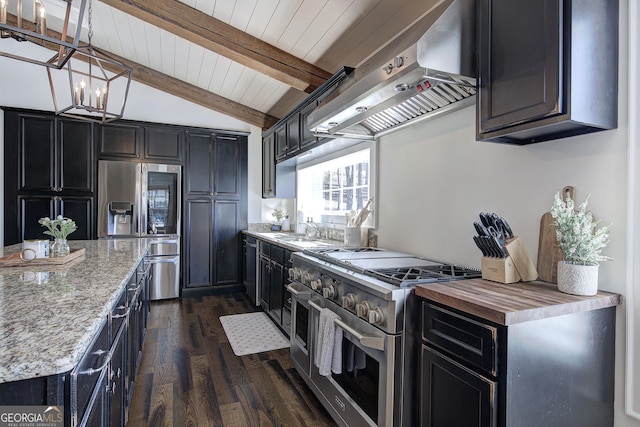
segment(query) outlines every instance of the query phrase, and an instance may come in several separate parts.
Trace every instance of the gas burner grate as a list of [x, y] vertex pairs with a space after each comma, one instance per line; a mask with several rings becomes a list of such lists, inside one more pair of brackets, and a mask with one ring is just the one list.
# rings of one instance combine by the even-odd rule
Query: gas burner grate
[[364, 273], [383, 281], [401, 287], [438, 281], [443, 281], [481, 277], [481, 271], [454, 265], [444, 264], [443, 265], [393, 268], [368, 270]]

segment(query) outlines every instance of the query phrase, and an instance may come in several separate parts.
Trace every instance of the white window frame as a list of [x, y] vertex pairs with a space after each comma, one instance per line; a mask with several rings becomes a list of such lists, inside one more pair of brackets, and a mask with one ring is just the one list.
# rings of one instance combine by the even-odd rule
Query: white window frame
[[[299, 162], [296, 168], [297, 175], [301, 170], [357, 152], [366, 149], [370, 149], [369, 180], [370, 178], [369, 190], [369, 194], [372, 199], [371, 205], [369, 209], [371, 212], [367, 220], [362, 226], [373, 228], [377, 228], [377, 218], [376, 214], [377, 200], [377, 194], [378, 144], [376, 139], [359, 143], [340, 150], [332, 152], [305, 162]], [[320, 218], [314, 218], [314, 222], [334, 226], [337, 228], [345, 228], [345, 220], [344, 213], [338, 213], [332, 214], [325, 211]], [[298, 222], [304, 222], [306, 218], [298, 218]], [[297, 182], [301, 182], [297, 176]], [[297, 187], [296, 192], [301, 190]], [[298, 194], [296, 194], [298, 201], [299, 199]]]

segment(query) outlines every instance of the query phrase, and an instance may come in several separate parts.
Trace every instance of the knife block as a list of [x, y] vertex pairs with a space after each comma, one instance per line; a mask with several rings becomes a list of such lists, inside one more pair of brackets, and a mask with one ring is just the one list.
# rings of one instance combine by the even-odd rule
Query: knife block
[[509, 255], [505, 258], [501, 258], [483, 257], [481, 262], [482, 278], [506, 284], [522, 281], [532, 281], [537, 279], [538, 275], [537, 271], [527, 251], [518, 236], [508, 241], [505, 246], [506, 250]]
[[488, 280], [506, 284], [518, 282], [522, 279], [521, 278], [510, 255], [505, 258], [482, 257], [481, 264], [482, 278]]

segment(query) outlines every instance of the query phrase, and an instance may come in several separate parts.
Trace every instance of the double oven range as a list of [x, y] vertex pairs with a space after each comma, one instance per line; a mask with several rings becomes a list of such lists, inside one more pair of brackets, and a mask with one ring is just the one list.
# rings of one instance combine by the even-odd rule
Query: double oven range
[[[287, 288], [292, 296], [291, 357], [295, 367], [338, 424], [345, 426], [407, 426], [416, 424], [418, 379], [417, 347], [419, 343], [419, 304], [414, 292], [415, 284], [479, 277], [481, 271], [411, 256], [404, 253], [366, 247], [313, 249], [292, 253], [292, 266], [289, 270], [289, 283]], [[318, 336], [323, 325], [319, 320], [324, 308], [334, 313], [330, 317], [342, 334], [341, 354], [341, 369], [334, 367], [329, 375], [323, 376], [315, 362], [318, 353], [324, 350], [318, 347]]]

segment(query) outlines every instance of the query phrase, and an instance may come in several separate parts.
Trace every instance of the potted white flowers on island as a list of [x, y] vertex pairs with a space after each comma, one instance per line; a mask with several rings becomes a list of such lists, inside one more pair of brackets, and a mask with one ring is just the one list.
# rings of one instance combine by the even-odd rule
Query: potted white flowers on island
[[562, 292], [571, 294], [588, 296], [596, 294], [598, 289], [598, 262], [612, 259], [601, 254], [601, 250], [609, 243], [609, 230], [611, 225], [605, 226], [595, 230], [599, 221], [594, 220], [593, 215], [586, 211], [589, 196], [580, 204], [577, 210], [569, 193], [563, 201], [558, 191], [555, 196], [551, 211], [556, 229], [557, 242], [565, 260], [558, 263], [558, 289]]
[[74, 220], [58, 215], [55, 219], [51, 219], [48, 217], [39, 218], [38, 223], [47, 228], [48, 229], [42, 233], [52, 236], [55, 240], [50, 251], [52, 256], [64, 256], [70, 254], [70, 248], [67, 242], [67, 236], [77, 230], [77, 226]]

